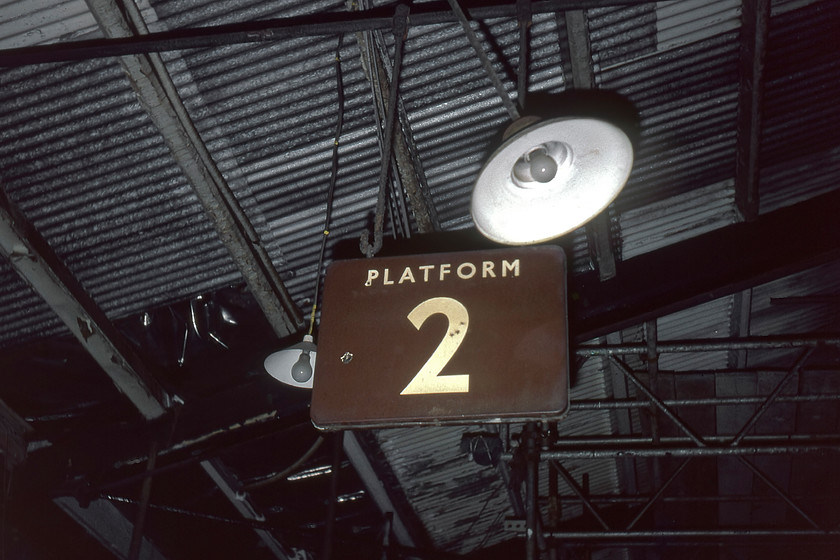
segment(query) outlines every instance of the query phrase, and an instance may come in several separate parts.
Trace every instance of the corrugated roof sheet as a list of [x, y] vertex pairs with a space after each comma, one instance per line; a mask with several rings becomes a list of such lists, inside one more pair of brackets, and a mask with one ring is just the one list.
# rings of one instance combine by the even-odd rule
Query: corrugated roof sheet
[[[730, 318], [733, 306], [733, 296], [726, 296], [676, 313], [661, 317], [657, 321], [658, 337], [660, 341], [679, 340], [726, 338], [731, 336]], [[710, 371], [726, 369], [728, 365], [728, 351], [709, 352], [664, 353], [660, 356], [659, 365], [661, 369], [676, 371]]]
[[[461, 436], [467, 432], [487, 429], [466, 426], [416, 429], [394, 429], [377, 431], [377, 438], [383, 452], [404, 490], [409, 501], [437, 546], [452, 552], [467, 553], [481, 545], [488, 546], [510, 538], [501, 530], [502, 519], [482, 515], [483, 511], [509, 510], [507, 493], [501, 484], [500, 475], [495, 469], [476, 465], [460, 449]], [[609, 410], [585, 410], [573, 410], [558, 423], [557, 437], [561, 441], [582, 437], [612, 433], [614, 420]], [[603, 360], [590, 359], [577, 371], [572, 373], [573, 381], [570, 394], [572, 400], [601, 400], [611, 395], [606, 373], [608, 366]], [[592, 462], [573, 460], [562, 463], [580, 481], [583, 473], [587, 473], [592, 494], [615, 494], [619, 492], [618, 472], [615, 460]], [[563, 505], [563, 519], [570, 519], [581, 514], [581, 503]], [[542, 464], [540, 478], [541, 492], [546, 493], [549, 473], [547, 464]], [[459, 500], [463, 496], [473, 496], [468, 500]], [[572, 494], [572, 489], [564, 489], [565, 494]]]
[[[451, 228], [466, 225], [471, 183], [500, 138], [502, 130], [510, 121], [499, 97], [471, 48], [460, 25], [453, 23], [411, 29], [405, 48], [406, 73], [401, 77], [401, 89], [414, 136], [442, 226]], [[564, 88], [564, 79], [556, 21], [552, 14], [536, 14], [530, 30], [530, 75], [529, 92], [558, 92]], [[486, 30], [498, 51], [485, 42], [485, 48], [511, 99], [516, 99], [516, 76], [509, 73], [517, 71], [499, 62], [497, 52], [501, 52], [507, 61], [518, 59], [518, 26], [514, 17], [487, 21]], [[474, 30], [481, 37], [485, 31], [475, 25]]]
[[[840, 63], [836, 55], [840, 47], [837, 30], [840, 25], [840, 13], [831, 2], [813, 4], [773, 17], [770, 23], [765, 69], [762, 136], [760, 156], [761, 174], [760, 178], [761, 212], [769, 212], [784, 204], [791, 204], [831, 189], [832, 182], [826, 175], [837, 171], [836, 145], [840, 139], [840, 115], [835, 102], [840, 96]], [[809, 95], [801, 95], [806, 89]]]
[[97, 37], [102, 36], [96, 23], [84, 0], [51, 1], [47, 0], [31, 0], [24, 2], [4, 2], [0, 8], [0, 49], [18, 48], [64, 40]]
[[5, 124], [0, 134], [0, 160], [4, 169], [3, 186], [103, 309], [114, 317], [139, 312], [149, 306], [180, 299], [236, 281], [239, 273], [204, 215], [203, 209], [168, 154], [161, 138], [137, 102], [119, 65], [114, 60], [100, 59], [80, 63], [48, 65], [33, 72], [29, 68], [4, 70], [1, 80], [8, 87], [0, 88], [0, 116]]
[[734, 180], [729, 179], [720, 184], [715, 184], [648, 205], [642, 208], [628, 210], [620, 215], [621, 255], [624, 260], [673, 244], [734, 223], [738, 220], [738, 214], [735, 204]]
[[[377, 431], [377, 440], [411, 504], [436, 546], [451, 552], [468, 553], [482, 545], [492, 545], [507, 539], [500, 530], [502, 520], [481, 515], [486, 507], [491, 511], [509, 510], [508, 497], [496, 468], [478, 465], [460, 450], [461, 437], [470, 427], [432, 427], [422, 429], [394, 429]], [[468, 496], [472, 499], [459, 499]]]
[[640, 130], [633, 171], [627, 185], [614, 204], [620, 211], [635, 208], [703, 186], [721, 183], [734, 175], [738, 84], [737, 71], [738, 53], [736, 35], [731, 32], [664, 52], [629, 61], [605, 70], [599, 76], [600, 87], [613, 90], [627, 98], [638, 113]]
[[[338, 38], [300, 37], [269, 43], [230, 46], [182, 52], [167, 61], [196, 123], [212, 152], [223, 161], [223, 169], [294, 298], [299, 304], [308, 301], [315, 278], [315, 259], [321, 242], [338, 106], [337, 85], [334, 63]], [[339, 152], [339, 168], [331, 233], [333, 239], [360, 233], [367, 224], [366, 210], [374, 211], [380, 162], [376, 145], [372, 105], [368, 100], [370, 87], [363, 72], [355, 36], [347, 34], [340, 54], [345, 94], [344, 123]], [[241, 5], [236, 3], [194, 2], [189, 6], [173, 2], [153, 2], [161, 24], [171, 28], [221, 24], [258, 18], [283, 17], [343, 9], [343, 3], [333, 1], [291, 6], [269, 2]]]
[[[0, 71], [0, 162], [3, 184], [110, 316], [117, 317], [238, 282], [239, 274], [191, 190], [131, 90], [117, 61], [107, 59]], [[643, 3], [587, 10], [598, 86], [624, 96], [638, 114], [639, 134], [632, 180], [611, 209], [611, 220], [622, 243], [622, 258], [628, 259], [736, 222], [734, 191], [740, 26], [738, 0]], [[203, 138], [299, 305], [310, 299], [322, 230], [337, 108], [333, 35], [164, 53], [163, 58]], [[837, 41], [838, 12], [830, 1], [774, 0], [767, 57], [760, 180], [762, 213], [835, 189], [840, 171]], [[457, 23], [410, 28], [401, 78], [402, 102], [443, 228], [469, 227], [470, 184], [509, 119]], [[380, 446], [437, 546], [461, 554], [505, 540], [501, 516], [511, 510], [498, 473], [469, 461], [458, 445], [467, 427], [380, 431]], [[346, 105], [330, 246], [356, 238], [368, 224], [375, 202], [380, 162], [373, 105], [355, 34], [347, 34], [341, 54]], [[751, 335], [834, 330], [837, 322], [838, 265], [831, 264], [753, 289]], [[170, 0], [139, 3], [153, 31], [348, 9], [343, 0], [309, 2]], [[83, 1], [54, 2], [7, 2], [0, 11], [0, 48], [99, 34]], [[60, 323], [4, 262], [0, 262], [0, 346], [60, 331]], [[562, 14], [537, 14], [531, 27], [529, 100], [566, 91], [567, 46]], [[725, 297], [657, 320], [660, 340], [730, 335], [739, 297]], [[781, 375], [663, 375], [659, 395], [723, 396], [771, 390]], [[501, 18], [475, 26], [510, 95], [515, 97], [518, 26], [514, 18]], [[580, 409], [569, 414], [558, 427], [561, 438], [642, 435], [643, 414], [623, 412], [624, 431], [619, 431], [613, 411]], [[587, 473], [592, 494], [618, 494], [627, 464], [611, 460], [563, 463], [579, 481]], [[572, 399], [601, 400], [612, 394], [614, 373], [606, 360], [591, 359], [573, 376]], [[716, 408], [714, 418], [687, 407], [677, 411], [702, 432], [733, 433], [752, 411]], [[664, 355], [658, 364], [665, 371], [715, 370], [730, 366], [728, 352]], [[592, 268], [586, 233], [580, 228], [569, 239], [573, 272]], [[820, 412], [786, 406], [767, 421], [788, 423], [783, 430]], [[790, 362], [791, 352], [749, 353], [749, 366]], [[632, 464], [640, 487], [650, 487], [645, 460]], [[564, 505], [565, 520], [583, 514], [577, 503]], [[646, 365], [638, 355], [625, 357], [630, 365], [643, 372]], [[621, 333], [625, 340], [642, 339], [637, 326]], [[541, 493], [547, 494], [547, 466], [541, 466]], [[803, 392], [821, 389], [806, 378]], [[384, 31], [384, 44], [392, 48], [391, 33]]]
[[41, 296], [37, 295], [21, 278], [8, 262], [3, 259], [0, 263], [0, 307], [3, 311], [4, 320], [0, 322], [0, 347], [8, 345], [12, 341], [25, 340], [49, 336], [65, 330], [63, 325]]
[[829, 263], [779, 280], [758, 286], [752, 290], [752, 300], [750, 334], [757, 336], [776, 336], [783, 333], [832, 332], [840, 326], [840, 266], [836, 263]]
[[721, 0], [715, 1], [693, 0], [679, 0], [656, 3], [657, 50], [661, 51], [670, 49], [688, 43], [700, 41], [713, 36], [736, 29], [740, 26], [741, 4], [740, 0]]
[[796, 10], [822, 0], [771, 0], [771, 16], [779, 15], [789, 11]]
[[643, 57], [656, 51], [656, 20], [655, 5], [651, 3], [641, 3], [634, 5], [591, 9], [587, 11], [590, 36], [592, 58], [597, 73], [601, 73], [614, 66]]

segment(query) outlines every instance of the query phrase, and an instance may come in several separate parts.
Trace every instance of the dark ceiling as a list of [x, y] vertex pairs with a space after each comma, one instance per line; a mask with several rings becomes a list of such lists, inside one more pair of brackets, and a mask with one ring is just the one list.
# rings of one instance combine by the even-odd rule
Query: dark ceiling
[[[830, 0], [623, 2], [609, 0], [486, 2], [274, 1], [38, 0], [0, 5], [0, 450], [3, 456], [0, 558], [314, 558], [543, 558], [547, 559], [836, 558], [840, 538], [840, 225], [839, 8]], [[629, 182], [611, 206], [589, 223], [552, 242], [566, 252], [570, 370], [570, 412], [560, 421], [401, 427], [318, 432], [309, 419], [310, 391], [278, 383], [262, 367], [267, 355], [302, 341], [318, 296], [323, 264], [354, 258], [482, 250], [498, 247], [475, 232], [468, 209], [473, 182], [513, 115], [598, 117], [623, 128], [634, 143], [635, 161]], [[312, 331], [319, 340], [320, 307]]]

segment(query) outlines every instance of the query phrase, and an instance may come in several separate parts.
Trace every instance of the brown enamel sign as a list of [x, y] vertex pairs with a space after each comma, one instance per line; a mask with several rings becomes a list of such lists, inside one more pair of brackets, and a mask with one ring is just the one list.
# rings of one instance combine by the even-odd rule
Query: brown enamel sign
[[547, 246], [340, 261], [328, 266], [325, 281], [311, 409], [312, 422], [321, 429], [550, 419], [562, 416], [568, 408], [568, 345], [566, 303], [565, 258], [561, 248]]

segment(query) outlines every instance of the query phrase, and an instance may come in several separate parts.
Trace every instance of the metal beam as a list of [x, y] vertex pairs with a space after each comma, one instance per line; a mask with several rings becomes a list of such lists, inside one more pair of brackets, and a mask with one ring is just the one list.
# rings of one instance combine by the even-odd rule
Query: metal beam
[[616, 278], [602, 282], [594, 272], [569, 277], [569, 319], [571, 335], [575, 342], [580, 343], [658, 317], [700, 304], [840, 258], [840, 221], [836, 218], [840, 210], [840, 191], [836, 191], [760, 216], [753, 222], [736, 224], [618, 263]]
[[[35, 64], [162, 52], [198, 48], [209, 48], [227, 45], [273, 42], [291, 37], [328, 35], [390, 29], [393, 21], [394, 5], [361, 12], [320, 13], [312, 15], [244, 22], [226, 25], [179, 29], [140, 36], [87, 40], [40, 46], [0, 50], [0, 67], [11, 67]], [[559, 11], [625, 4], [634, 4], [638, 0], [544, 0], [532, 3], [532, 13], [553, 13]], [[458, 17], [440, 3], [412, 6], [411, 26], [421, 26], [455, 22]], [[468, 5], [464, 10], [470, 19], [478, 20], [516, 16], [516, 3], [511, 3], [490, 6]]]
[[[122, 515], [117, 507], [109, 501], [104, 499], [98, 499], [93, 501], [85, 507], [81, 507], [76, 499], [71, 497], [59, 497], [54, 500], [55, 504], [82, 526], [98, 541], [118, 558], [125, 560], [129, 559], [129, 550], [133, 532], [133, 524]], [[163, 554], [147, 539], [143, 538], [139, 542], [139, 560], [165, 560]]]
[[[247, 495], [241, 492], [241, 485], [235, 477], [231, 474], [220, 460], [214, 459], [200, 462], [201, 466], [223, 493], [228, 500], [245, 520], [264, 522], [264, 516], [258, 512]], [[254, 530], [275, 557], [282, 560], [287, 560], [297, 557], [286, 549], [269, 530], [261, 528], [254, 528]]]
[[415, 547], [417, 544], [406, 523], [402, 518], [398, 509], [391, 498], [386, 487], [376, 472], [367, 454], [362, 447], [356, 435], [352, 431], [348, 430], [344, 432], [343, 441], [344, 452], [362, 481], [369, 494], [383, 514], [392, 514], [391, 529], [399, 544], [406, 547]]
[[164, 414], [168, 401], [167, 395], [130, 344], [119, 332], [45, 240], [0, 187], [0, 254], [4, 255], [22, 278], [43, 298], [120, 390], [146, 419], [151, 420]]
[[746, 0], [742, 3], [742, 23], [741, 28], [738, 117], [735, 183], [736, 203], [743, 218], [748, 221], [756, 220], [759, 212], [759, 156], [761, 137], [763, 84], [766, 46], [770, 16], [770, 0]]
[[10, 471], [16, 466], [24, 462], [27, 455], [27, 437], [33, 430], [32, 426], [11, 409], [4, 401], [0, 400], [0, 453], [3, 457], [3, 463], [0, 467]]
[[588, 22], [585, 10], [568, 10], [565, 14], [565, 21], [570, 53], [570, 60], [572, 72], [572, 81], [575, 89], [594, 89], [596, 84], [592, 64], [590, 39], [588, 29]]
[[[752, 222], [735, 224], [617, 263], [617, 277], [602, 282], [597, 272], [570, 274], [568, 280], [570, 338], [577, 345], [634, 325], [707, 302], [829, 262], [840, 260], [840, 219], [840, 189], [763, 215]], [[473, 228], [414, 236], [410, 239], [386, 240], [381, 256], [491, 249], [496, 247]], [[358, 254], [355, 242], [336, 246], [337, 257], [349, 258]]]
[[[575, 89], [594, 89], [596, 85], [595, 76], [592, 64], [591, 48], [588, 27], [588, 19], [584, 10], [570, 10], [565, 13], [566, 29], [567, 33], [572, 74], [573, 85]], [[600, 213], [586, 225], [586, 230], [588, 241], [593, 250], [596, 269], [601, 280], [607, 280], [616, 277], [616, 261], [612, 247], [610, 230], [609, 211]]]
[[[133, 54], [120, 57], [120, 61], [139, 100], [160, 132], [174, 159], [180, 167], [191, 185], [232, 258], [239, 268], [247, 285], [278, 337], [282, 338], [298, 331], [303, 325], [301, 313], [288, 293], [257, 233], [216, 164], [212, 155], [198, 133], [160, 56], [156, 54]], [[148, 35], [148, 30], [134, 2], [117, 2], [113, 0], [87, 0], [88, 5], [106, 36], [119, 38]]]
[[[215, 458], [266, 438], [284, 437], [297, 438], [303, 430], [312, 430], [308, 416], [295, 415], [293, 422], [289, 417], [279, 419], [275, 411], [248, 417], [222, 428], [213, 429], [207, 426], [207, 431], [184, 440], [180, 438], [168, 446], [159, 450], [155, 466], [152, 470], [140, 468], [148, 463], [150, 455], [142, 454], [132, 454], [117, 458], [110, 457], [95, 465], [97, 477], [67, 480], [57, 492], [67, 495], [77, 495], [81, 492], [91, 493], [110, 491], [119, 488], [130, 487], [148, 478], [182, 469], [200, 462]], [[101, 433], [87, 431], [86, 436], [87, 444], [82, 447], [69, 446], [63, 441], [52, 438], [53, 445], [47, 449], [61, 448], [55, 456], [73, 456], [77, 453], [85, 453], [92, 448], [108, 448], [112, 440]], [[207, 417], [209, 408], [200, 407], [197, 411], [194, 406], [185, 410], [178, 422], [192, 423], [189, 414]], [[125, 432], [124, 438], [141, 440], [148, 435], [139, 432]], [[230, 395], [232, 403], [247, 397], [240, 395]], [[33, 455], [43, 452], [37, 450]]]

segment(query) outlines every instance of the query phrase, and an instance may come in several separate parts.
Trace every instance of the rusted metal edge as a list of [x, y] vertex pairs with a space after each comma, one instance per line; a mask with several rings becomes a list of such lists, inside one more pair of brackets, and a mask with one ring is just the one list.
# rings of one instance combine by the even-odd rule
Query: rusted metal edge
[[43, 298], [116, 385], [146, 419], [150, 420], [162, 416], [167, 409], [169, 397], [134, 349], [115, 327], [41, 235], [0, 188], [0, 251], [23, 279]]

